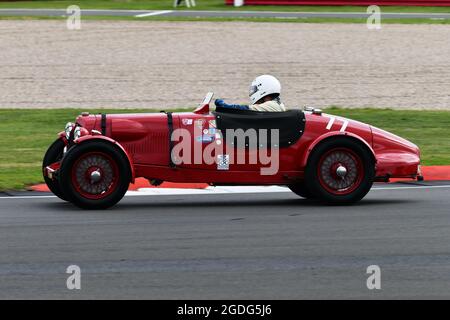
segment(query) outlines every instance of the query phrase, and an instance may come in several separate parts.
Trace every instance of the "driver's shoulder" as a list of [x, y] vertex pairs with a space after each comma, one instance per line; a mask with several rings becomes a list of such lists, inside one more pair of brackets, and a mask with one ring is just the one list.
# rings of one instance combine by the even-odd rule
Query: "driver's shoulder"
[[278, 103], [277, 101], [271, 100], [272, 101], [267, 101], [260, 104], [254, 104], [249, 106], [249, 109], [256, 111], [278, 112], [286, 111], [287, 110], [283, 103]]

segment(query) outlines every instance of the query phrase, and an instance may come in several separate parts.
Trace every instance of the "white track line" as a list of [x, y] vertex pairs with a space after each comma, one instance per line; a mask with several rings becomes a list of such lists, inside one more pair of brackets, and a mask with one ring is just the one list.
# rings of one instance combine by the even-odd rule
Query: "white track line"
[[128, 191], [127, 194], [128, 196], [151, 195], [176, 195], [215, 194], [227, 194], [234, 193], [232, 194], [253, 193], [265, 193], [286, 192], [290, 192], [286, 187], [274, 186], [227, 186], [229, 187], [221, 186], [216, 187], [208, 187], [204, 189], [194, 189], [160, 188], [140, 188], [139, 191]]
[[[191, 189], [169, 188], [162, 188], [158, 189], [154, 188], [142, 188], [141, 191], [128, 191], [125, 196], [145, 196], [168, 195], [184, 195], [207, 194], [222, 194], [257, 193], [264, 193], [283, 192], [290, 193], [291, 191], [284, 187], [274, 186], [232, 186], [228, 187], [209, 187], [205, 189]], [[395, 187], [380, 187], [372, 188], [371, 191], [378, 190], [426, 189], [445, 188], [450, 188], [450, 185], [439, 185], [437, 186], [417, 186]], [[56, 196], [47, 195], [49, 196], [2, 196], [0, 199], [24, 199], [45, 198], [43, 199], [52, 198], [56, 198]]]
[[[195, 14], [208, 13], [214, 13], [218, 14], [225, 13], [231, 13], [236, 14], [240, 13], [247, 14], [256, 14], [260, 13], [267, 14], [272, 14], [272, 17], [277, 17], [284, 18], [287, 13], [287, 15], [294, 14], [311, 14], [321, 16], [334, 15], [336, 14], [352, 16], [353, 15], [363, 15], [370, 16], [370, 13], [364, 12], [334, 12], [294, 11], [290, 12], [284, 11], [249, 11], [241, 10], [237, 11], [229, 10], [177, 10], [177, 12], [188, 12], [192, 14], [193, 17]], [[381, 16], [397, 15], [402, 16], [414, 16], [419, 15], [436, 16], [440, 16], [442, 15], [450, 17], [450, 14], [447, 12], [438, 13], [414, 12], [381, 12]], [[102, 11], [109, 11], [109, 9], [105, 9]], [[298, 16], [291, 16], [296, 18]], [[17, 10], [22, 10], [21, 8]], [[121, 9], [117, 11], [122, 11]]]
[[[0, 9], [0, 12], [21, 11], [34, 11], [55, 12], [62, 12], [67, 10], [65, 9], [54, 9], [48, 8], [50, 9], [40, 8], [33, 9], [27, 8], [2, 8], [4, 9]], [[81, 9], [81, 11], [92, 12], [116, 12], [114, 11], [121, 12], [148, 12], [148, 10], [135, 10], [115, 9]]]
[[0, 199], [24, 199], [41, 198], [56, 198], [56, 196], [9, 196], [3, 197], [3, 195]]
[[417, 186], [399, 187], [383, 187], [373, 188], [370, 190], [392, 190], [411, 189], [422, 189], [441, 188], [450, 188], [450, 185], [440, 185], [436, 186]]
[[133, 17], [139, 18], [151, 16], [153, 16], [165, 14], [173, 12], [173, 10], [156, 10], [158, 11], [154, 11], [141, 14], [136, 15]]

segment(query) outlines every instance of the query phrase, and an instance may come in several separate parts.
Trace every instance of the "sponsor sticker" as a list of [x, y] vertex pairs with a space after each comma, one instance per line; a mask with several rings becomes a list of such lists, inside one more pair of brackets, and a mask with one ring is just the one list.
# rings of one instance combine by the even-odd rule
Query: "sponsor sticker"
[[195, 139], [197, 142], [207, 143], [210, 143], [214, 141], [215, 140], [215, 136], [213, 135], [202, 135], [200, 136], [196, 136]]
[[193, 121], [194, 120], [189, 118], [185, 118], [183, 119], [182, 120], [182, 124], [186, 126], [188, 125], [192, 125]]
[[216, 120], [209, 120], [208, 124], [209, 122], [209, 128], [216, 128]]
[[210, 135], [203, 135], [202, 138], [202, 142], [205, 143], [209, 143], [213, 141], [214, 141], [214, 136]]
[[195, 119], [195, 124], [198, 128], [202, 128], [203, 126], [203, 119], [197, 119], [196, 121]]

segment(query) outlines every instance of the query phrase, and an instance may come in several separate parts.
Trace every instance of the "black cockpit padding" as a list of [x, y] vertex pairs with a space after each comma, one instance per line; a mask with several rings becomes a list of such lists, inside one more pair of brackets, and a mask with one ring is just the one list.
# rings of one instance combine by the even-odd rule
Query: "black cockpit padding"
[[249, 129], [255, 129], [258, 137], [258, 146], [261, 146], [259, 129], [267, 129], [268, 144], [271, 144], [270, 138], [272, 129], [279, 129], [279, 147], [288, 147], [294, 144], [299, 140], [303, 133], [305, 128], [305, 118], [304, 114], [301, 110], [297, 109], [280, 112], [264, 112], [248, 110], [240, 110], [217, 107], [215, 112], [217, 128], [221, 130], [224, 141], [229, 143], [226, 139], [226, 129], [232, 129], [234, 130], [241, 129], [245, 131]]

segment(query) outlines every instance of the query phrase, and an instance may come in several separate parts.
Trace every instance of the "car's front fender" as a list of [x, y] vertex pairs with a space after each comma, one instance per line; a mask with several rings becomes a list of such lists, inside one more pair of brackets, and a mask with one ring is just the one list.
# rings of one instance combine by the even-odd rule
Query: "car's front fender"
[[89, 134], [81, 137], [75, 140], [74, 139], [74, 144], [79, 145], [88, 141], [102, 140], [113, 144], [117, 146], [123, 153], [126, 157], [127, 157], [130, 168], [131, 176], [131, 182], [134, 183], [135, 179], [135, 174], [134, 165], [132, 159], [128, 153], [122, 145], [115, 140], [111, 138], [101, 135], [93, 135]]

